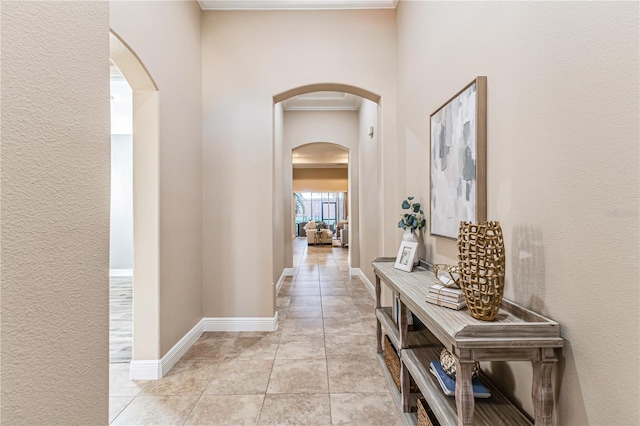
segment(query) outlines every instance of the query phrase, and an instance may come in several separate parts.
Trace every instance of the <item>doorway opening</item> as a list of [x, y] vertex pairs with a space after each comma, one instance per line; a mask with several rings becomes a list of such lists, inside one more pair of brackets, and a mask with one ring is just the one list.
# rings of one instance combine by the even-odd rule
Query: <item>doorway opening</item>
[[130, 363], [132, 358], [133, 290], [133, 168], [132, 89], [116, 65], [110, 66], [111, 118], [111, 188], [109, 280], [110, 331], [109, 336], [109, 363]]
[[[147, 360], [160, 360], [159, 296], [160, 292], [159, 271], [159, 93], [156, 85], [137, 55], [116, 34], [110, 32], [110, 60], [115, 65], [131, 88], [131, 150], [132, 244], [132, 323], [131, 360], [128, 367], [131, 380], [149, 380], [161, 378], [164, 372], [162, 365], [152, 364]], [[117, 191], [117, 186], [113, 185], [112, 192]]]

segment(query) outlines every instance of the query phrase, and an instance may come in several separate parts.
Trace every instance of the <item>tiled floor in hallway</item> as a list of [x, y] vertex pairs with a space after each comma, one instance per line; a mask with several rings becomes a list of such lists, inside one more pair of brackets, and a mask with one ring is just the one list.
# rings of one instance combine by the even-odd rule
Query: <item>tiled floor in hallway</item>
[[288, 277], [278, 295], [279, 328], [276, 332], [205, 333], [162, 380], [144, 382], [128, 380], [128, 364], [111, 364], [110, 421], [115, 425], [355, 425], [398, 425], [402, 424], [375, 353], [375, 332], [374, 299], [360, 279], [349, 276], [348, 249], [328, 246], [307, 247], [306, 239], [296, 239], [295, 250], [296, 275]]

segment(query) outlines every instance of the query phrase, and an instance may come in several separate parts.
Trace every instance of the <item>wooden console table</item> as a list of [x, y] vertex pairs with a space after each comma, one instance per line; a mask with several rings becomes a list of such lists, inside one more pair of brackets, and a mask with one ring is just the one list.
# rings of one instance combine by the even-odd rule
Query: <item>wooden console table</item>
[[[409, 392], [409, 374], [413, 378], [441, 425], [509, 425], [530, 425], [531, 421], [505, 398], [487, 379], [483, 379], [492, 394], [491, 398], [474, 400], [471, 383], [472, 368], [475, 361], [531, 361], [533, 366], [532, 396], [535, 414], [535, 425], [552, 426], [554, 402], [551, 376], [554, 364], [558, 361], [556, 353], [563, 345], [558, 323], [504, 299], [497, 320], [489, 322], [473, 319], [467, 310], [457, 311], [427, 303], [426, 298], [430, 286], [439, 283], [429, 265], [423, 262], [411, 273], [394, 269], [394, 258], [380, 258], [373, 261], [376, 284], [377, 351], [381, 360], [383, 329], [398, 350], [401, 368], [401, 392], [394, 395], [403, 412], [407, 423], [415, 423], [415, 414], [411, 413], [417, 396]], [[429, 361], [437, 360], [444, 346], [454, 355], [456, 361], [457, 381], [455, 398], [444, 395], [438, 382], [429, 372]], [[381, 307], [381, 280], [387, 285], [399, 299], [399, 325], [393, 320], [391, 307]], [[408, 321], [412, 313], [427, 329], [409, 331]]]

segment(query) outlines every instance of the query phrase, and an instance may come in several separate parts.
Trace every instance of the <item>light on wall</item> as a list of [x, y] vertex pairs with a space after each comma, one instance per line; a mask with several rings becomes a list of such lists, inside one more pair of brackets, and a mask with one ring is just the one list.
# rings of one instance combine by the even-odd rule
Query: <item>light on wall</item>
[[373, 139], [374, 133], [374, 128], [375, 127], [371, 126], [370, 125], [369, 130], [368, 136], [372, 139]]

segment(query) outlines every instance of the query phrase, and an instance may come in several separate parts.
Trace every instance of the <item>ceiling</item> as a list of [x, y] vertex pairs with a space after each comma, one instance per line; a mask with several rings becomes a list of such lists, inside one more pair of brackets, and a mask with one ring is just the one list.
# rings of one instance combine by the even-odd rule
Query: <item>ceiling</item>
[[324, 111], [328, 110], [337, 111], [355, 111], [359, 110], [362, 103], [362, 98], [351, 94], [341, 92], [319, 91], [292, 97], [281, 102], [285, 111]]
[[292, 157], [293, 168], [345, 168], [348, 166], [349, 152], [345, 149], [330, 143], [310, 143], [293, 150]]
[[396, 7], [398, 0], [198, 0], [200, 7], [204, 10], [299, 10], [340, 9], [393, 9]]

